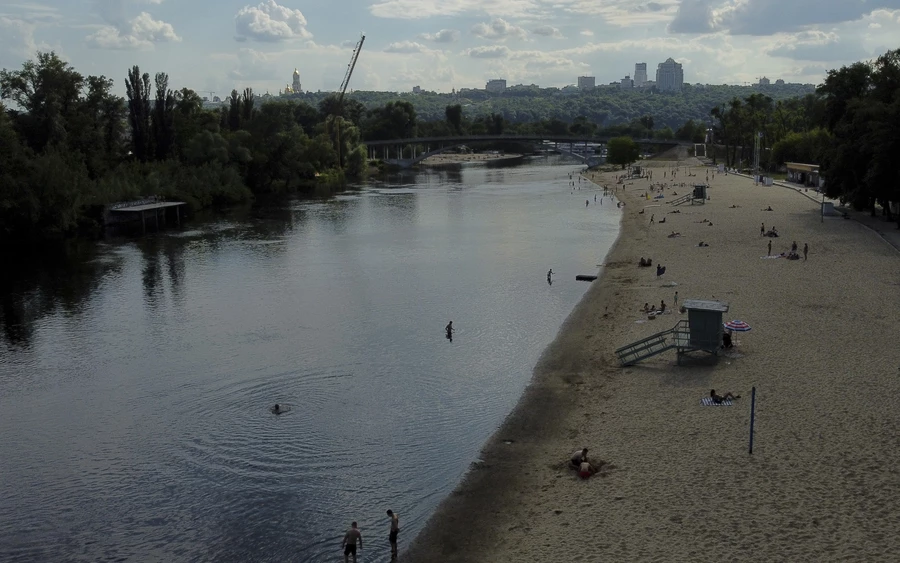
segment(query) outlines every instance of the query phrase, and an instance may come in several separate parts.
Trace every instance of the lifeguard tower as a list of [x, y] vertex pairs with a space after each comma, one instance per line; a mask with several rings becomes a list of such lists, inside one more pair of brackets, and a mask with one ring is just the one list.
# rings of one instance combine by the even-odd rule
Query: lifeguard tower
[[693, 351], [704, 351], [717, 356], [721, 344], [724, 330], [723, 325], [723, 317], [730, 307], [726, 304], [718, 301], [689, 299], [682, 302], [688, 316], [688, 320], [681, 320], [671, 329], [653, 335], [618, 349], [616, 353], [622, 366], [628, 366], [674, 348], [677, 354], [677, 361], [679, 365], [684, 354]]
[[680, 205], [684, 203], [690, 202], [692, 205], [696, 203], [701, 204], [705, 204], [707, 197], [708, 184], [694, 184], [691, 192], [680, 197], [670, 202], [673, 205]]

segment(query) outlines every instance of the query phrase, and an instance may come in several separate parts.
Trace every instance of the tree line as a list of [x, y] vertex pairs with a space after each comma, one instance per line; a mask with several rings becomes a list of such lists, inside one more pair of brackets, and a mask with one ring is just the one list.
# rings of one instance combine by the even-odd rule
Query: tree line
[[737, 168], [749, 167], [753, 159], [755, 140], [759, 138], [759, 161], [762, 172], [774, 172], [787, 162], [817, 163], [825, 181], [825, 195], [850, 203], [857, 209], [868, 209], [874, 215], [878, 206], [888, 219], [897, 218], [900, 229], [900, 214], [896, 213], [900, 198], [900, 170], [895, 159], [900, 152], [900, 49], [887, 52], [873, 61], [859, 62], [830, 71], [815, 93], [791, 100], [774, 101], [766, 95], [754, 94], [742, 100], [737, 98], [713, 108], [710, 113], [715, 119], [712, 142], [723, 146], [726, 166]]
[[81, 232], [98, 233], [104, 209], [110, 203], [148, 196], [185, 201], [194, 209], [251, 200], [255, 195], [303, 190], [320, 183], [361, 176], [366, 170], [366, 155], [357, 126], [341, 115], [335, 98], [328, 98], [317, 108], [290, 100], [257, 106], [252, 90], [233, 91], [226, 106], [216, 111], [204, 110], [201, 97], [191, 89], [172, 90], [165, 73], [145, 74], [136, 66], [127, 71], [125, 99], [113, 93], [114, 81], [103, 76], [84, 76], [53, 53], [40, 53], [17, 70], [0, 70], [0, 99], [13, 102], [9, 109], [0, 104], [0, 240], [47, 239]]

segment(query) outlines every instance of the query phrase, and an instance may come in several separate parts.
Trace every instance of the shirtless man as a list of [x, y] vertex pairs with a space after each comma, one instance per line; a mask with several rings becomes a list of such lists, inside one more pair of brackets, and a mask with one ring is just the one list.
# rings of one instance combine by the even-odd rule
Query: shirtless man
[[570, 460], [571, 466], [576, 469], [580, 469], [580, 464], [587, 460], [588, 454], [588, 448], [583, 448], [582, 450], [574, 452]]
[[391, 547], [391, 554], [392, 560], [397, 558], [397, 538], [399, 531], [399, 516], [389, 509], [388, 508], [387, 513], [391, 521], [390, 527], [389, 540]]
[[346, 533], [343, 540], [342, 547], [344, 550], [345, 563], [349, 563], [349, 557], [352, 555], [354, 563], [356, 563], [357, 542], [358, 542], [360, 551], [363, 545], [361, 534], [357, 527], [357, 522], [353, 521], [351, 527]]

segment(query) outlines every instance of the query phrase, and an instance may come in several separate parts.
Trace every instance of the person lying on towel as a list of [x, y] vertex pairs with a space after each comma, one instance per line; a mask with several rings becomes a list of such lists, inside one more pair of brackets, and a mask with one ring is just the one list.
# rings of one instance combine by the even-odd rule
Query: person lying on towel
[[710, 396], [714, 403], [719, 404], [726, 400], [733, 400], [738, 399], [741, 397], [729, 392], [727, 392], [722, 395], [717, 394], [714, 389], [711, 389]]

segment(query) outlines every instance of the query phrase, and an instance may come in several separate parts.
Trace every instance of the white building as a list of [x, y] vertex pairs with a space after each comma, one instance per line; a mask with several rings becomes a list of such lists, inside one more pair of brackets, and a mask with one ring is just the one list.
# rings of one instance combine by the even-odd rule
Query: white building
[[647, 63], [636, 63], [633, 82], [635, 87], [643, 87], [648, 80], [647, 73]]
[[596, 86], [596, 81], [595, 77], [591, 76], [579, 76], [577, 80], [577, 85], [579, 89], [584, 90], [594, 89]]
[[488, 92], [497, 93], [501, 93], [505, 91], [507, 86], [507, 83], [505, 79], [490, 79], [486, 84], [485, 88]]
[[421, 87], [417, 85], [413, 87], [412, 92], [415, 94], [420, 94], [422, 91]]
[[764, 76], [759, 79], [758, 84], [760, 86], [769, 86], [770, 84], [770, 80], [766, 77]]
[[633, 87], [633, 82], [630, 76], [626, 75], [625, 77], [620, 80], [620, 87], [624, 89]]
[[673, 58], [668, 58], [665, 62], [659, 63], [656, 74], [656, 81], [658, 90], [663, 91], [681, 91], [683, 84], [683, 75], [682, 64], [675, 62]]
[[302, 89], [300, 80], [300, 76], [296, 67], [292, 76], [292, 83], [291, 88], [293, 93], [298, 94], [302, 93]]

